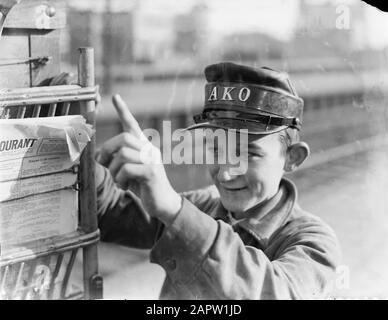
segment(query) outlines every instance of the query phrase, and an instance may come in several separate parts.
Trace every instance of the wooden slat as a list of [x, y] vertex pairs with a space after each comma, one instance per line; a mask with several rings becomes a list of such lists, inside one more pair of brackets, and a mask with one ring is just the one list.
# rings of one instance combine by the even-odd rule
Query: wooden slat
[[67, 287], [75, 260], [78, 250], [79, 249], [74, 249], [76, 250], [72, 250], [69, 261], [67, 265], [66, 271], [64, 277], [61, 290], [60, 297], [62, 299], [64, 299], [66, 296]]
[[51, 117], [55, 116], [55, 111], [56, 113], [57, 104], [55, 103], [53, 103], [49, 105], [48, 116]]
[[36, 104], [33, 108], [33, 112], [32, 117], [39, 117], [41, 108], [41, 106], [39, 103], [37, 106]]
[[37, 263], [37, 259], [30, 261], [29, 264], [29, 268], [28, 275], [26, 280], [27, 284], [27, 286], [23, 292], [21, 298], [23, 300], [28, 299], [32, 299], [34, 298], [33, 285], [32, 281], [34, 277], [34, 275], [36, 268]]
[[29, 96], [37, 97], [51, 95], [62, 95], [71, 92], [72, 94], [76, 93], [87, 92], [95, 92], [95, 88], [83, 88], [77, 85], [63, 85], [59, 86], [47, 86], [27, 88], [26, 87], [20, 88], [5, 89], [1, 93], [0, 98], [3, 98], [4, 96], [11, 97], [21, 96], [26, 96], [31, 97]]
[[[39, 300], [47, 300], [48, 298], [48, 293], [50, 288], [51, 280], [51, 273], [50, 264], [51, 260], [55, 257], [53, 255], [49, 255], [47, 256], [42, 258], [42, 260], [41, 264], [46, 267], [47, 267], [45, 277], [41, 280], [43, 280], [40, 287], [39, 288]], [[49, 282], [47, 284], [47, 280], [46, 276], [47, 277], [49, 278]]]
[[72, 233], [50, 238], [33, 241], [24, 244], [23, 247], [16, 247], [7, 251], [7, 253], [3, 254], [0, 259], [0, 266], [8, 265], [10, 263], [17, 263], [38, 258], [46, 255], [49, 253], [59, 253], [85, 246], [90, 246], [98, 242], [99, 238], [99, 229], [95, 230], [97, 231], [86, 234], [83, 232], [76, 231]]
[[9, 119], [10, 117], [10, 108], [4, 108], [6, 109], [2, 109], [1, 112], [1, 119]]
[[59, 254], [57, 258], [57, 262], [54, 270], [52, 276], [50, 286], [48, 293], [48, 299], [52, 299], [53, 297], [55, 286], [55, 282], [60, 270], [63, 260], [64, 255], [62, 254], [63, 253]]
[[14, 299], [17, 297], [20, 290], [20, 288], [23, 284], [22, 283], [22, 277], [24, 269], [25, 264], [23, 261], [20, 265], [17, 277], [14, 288], [13, 287], [13, 291], [11, 294], [11, 298]]
[[2, 100], [0, 95], [0, 104], [2, 104], [2, 106], [9, 107], [15, 107], [21, 105], [30, 105], [43, 104], [60, 103], [67, 100], [70, 101], [75, 101], [94, 100], [96, 96], [96, 94], [92, 93], [88, 93], [80, 95], [64, 96], [50, 96], [34, 98], [24, 99], [20, 97], [13, 100]]
[[31, 289], [30, 287], [32, 278], [34, 273], [34, 269], [36, 264], [36, 261], [33, 261], [28, 263], [28, 268], [29, 268], [28, 272], [27, 279], [25, 279], [26, 283], [26, 287], [25, 285], [21, 291], [20, 296], [21, 301], [22, 300], [25, 300], [27, 296], [27, 295]]
[[45, 104], [65, 102], [75, 101], [92, 100], [96, 99], [97, 95], [97, 87], [81, 88], [78, 86], [74, 86], [60, 86], [42, 87], [42, 91], [36, 88], [2, 90], [0, 96], [0, 105], [4, 107], [9, 106], [13, 106], [41, 104]]
[[71, 106], [70, 102], [64, 102], [61, 109], [61, 115], [63, 116], [68, 115], [70, 108], [70, 104]]
[[6, 280], [8, 276], [9, 272], [9, 265], [6, 265], [3, 269], [1, 280], [0, 287], [0, 296], [2, 296], [6, 294]]
[[17, 118], [24, 118], [26, 110], [26, 107], [24, 106], [22, 106], [18, 108]]

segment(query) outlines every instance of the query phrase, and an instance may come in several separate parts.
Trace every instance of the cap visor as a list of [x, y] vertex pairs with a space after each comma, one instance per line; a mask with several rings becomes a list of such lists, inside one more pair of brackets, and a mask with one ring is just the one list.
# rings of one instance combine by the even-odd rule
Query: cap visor
[[218, 120], [219, 121], [211, 121], [194, 124], [182, 130], [192, 130], [204, 128], [216, 128], [228, 130], [236, 130], [237, 132], [241, 132], [245, 133], [247, 129], [249, 134], [255, 134], [259, 135], [276, 133], [287, 128], [287, 126], [266, 126], [265, 124], [261, 124], [250, 122], [240, 121], [233, 119], [222, 119], [222, 121]]

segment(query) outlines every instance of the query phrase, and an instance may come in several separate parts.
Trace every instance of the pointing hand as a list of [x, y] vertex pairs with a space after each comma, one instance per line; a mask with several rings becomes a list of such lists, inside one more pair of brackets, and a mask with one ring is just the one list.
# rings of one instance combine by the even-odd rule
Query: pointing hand
[[131, 113], [128, 107], [119, 94], [112, 97], [113, 104], [119, 116], [123, 129], [122, 133], [110, 139], [103, 144], [97, 159], [99, 163], [108, 168], [116, 183], [123, 189], [132, 189], [140, 198], [144, 207], [150, 215], [158, 218], [168, 225], [173, 221], [181, 206], [181, 197], [172, 187], [168, 179], [162, 162], [160, 150], [153, 145], [146, 137], [143, 133], [137, 121]]

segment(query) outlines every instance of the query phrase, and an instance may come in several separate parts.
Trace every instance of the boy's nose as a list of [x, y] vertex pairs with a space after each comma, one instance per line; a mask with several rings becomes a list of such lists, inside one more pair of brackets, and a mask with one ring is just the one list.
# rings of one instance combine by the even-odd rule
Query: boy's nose
[[217, 178], [217, 179], [219, 182], [223, 182], [230, 181], [236, 178], [237, 175], [231, 166], [225, 165], [220, 165], [218, 169]]

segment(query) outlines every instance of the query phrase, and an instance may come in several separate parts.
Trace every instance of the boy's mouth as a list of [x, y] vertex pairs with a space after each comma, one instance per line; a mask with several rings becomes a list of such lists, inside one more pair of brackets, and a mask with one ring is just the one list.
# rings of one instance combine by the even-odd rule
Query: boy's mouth
[[221, 185], [221, 187], [227, 191], [238, 191], [243, 190], [247, 188], [246, 186], [242, 187], [226, 187], [228, 186]]

